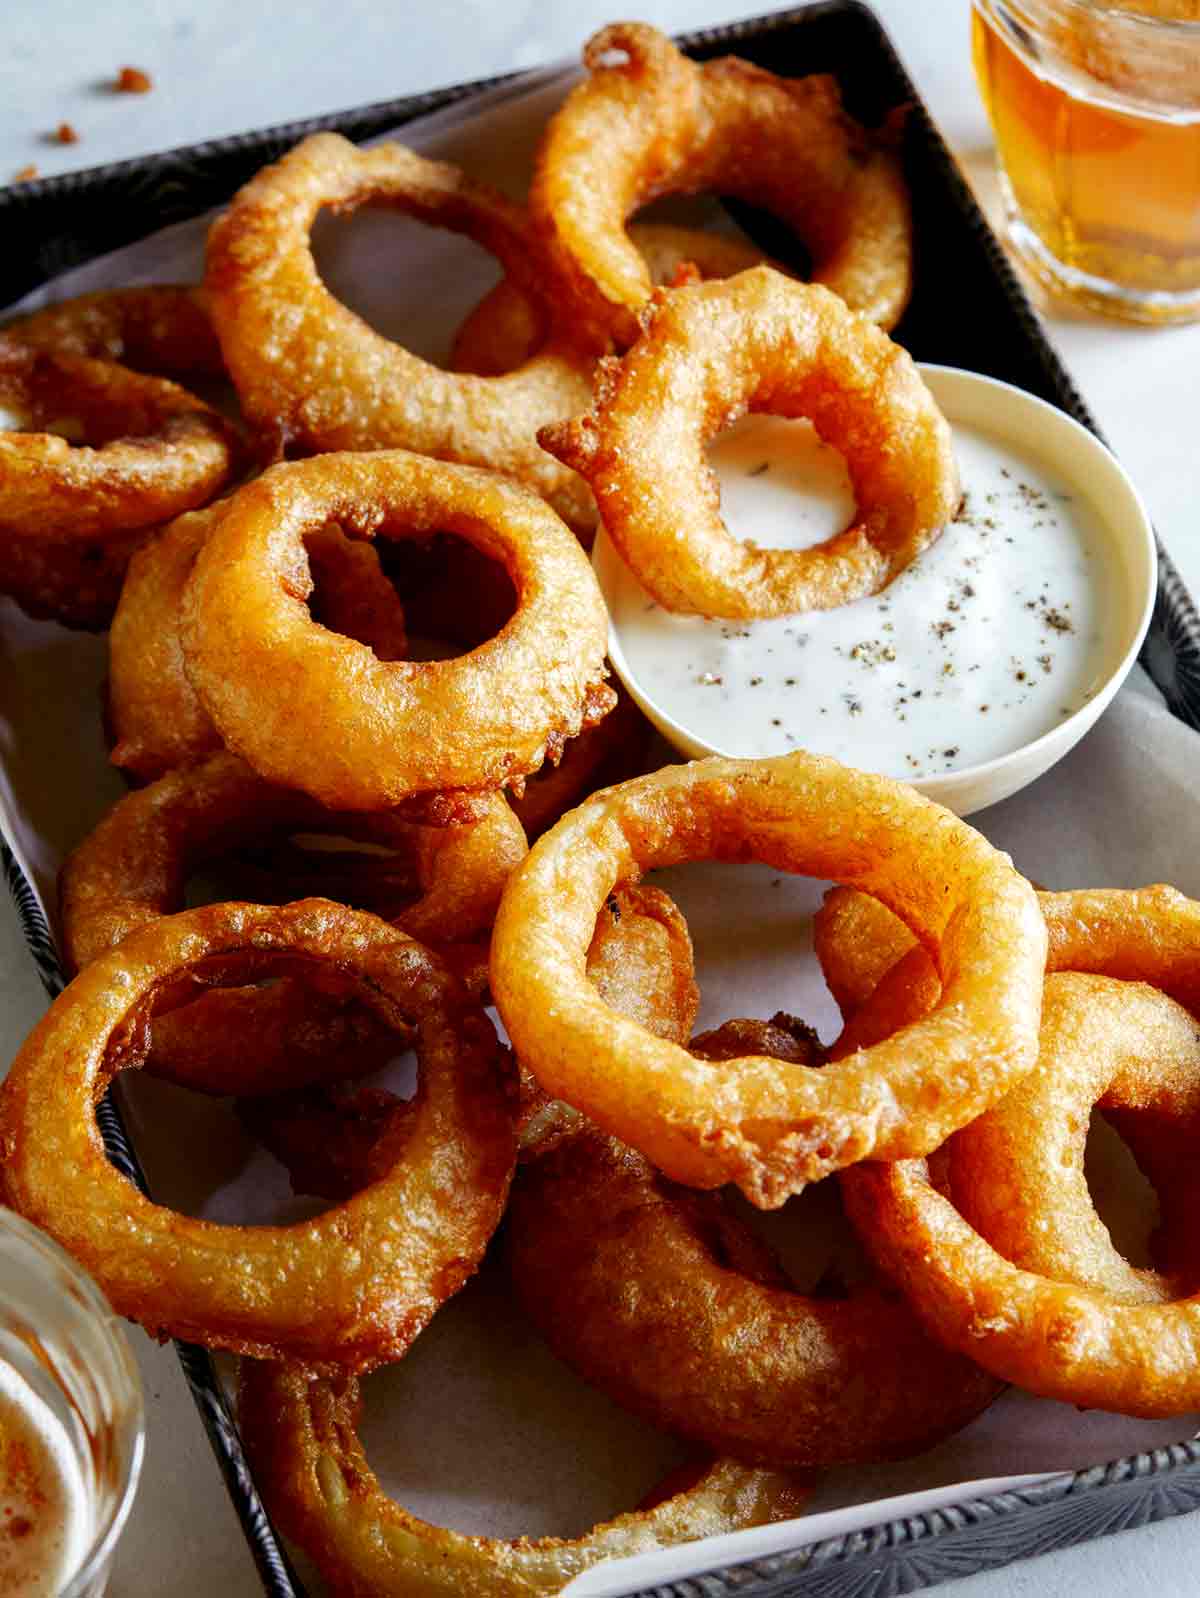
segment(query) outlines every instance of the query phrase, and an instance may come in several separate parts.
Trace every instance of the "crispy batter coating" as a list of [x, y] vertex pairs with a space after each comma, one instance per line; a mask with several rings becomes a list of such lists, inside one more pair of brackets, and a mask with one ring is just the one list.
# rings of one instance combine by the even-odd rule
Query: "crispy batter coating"
[[0, 587], [33, 614], [91, 630], [105, 626], [111, 614], [129, 558], [155, 525], [208, 502], [227, 484], [239, 453], [234, 429], [209, 406], [168, 381], [136, 374], [109, 362], [34, 350], [10, 335], [0, 335], [0, 406], [21, 418], [21, 430], [0, 431]]
[[[62, 994], [24, 1045], [0, 1091], [0, 1137], [6, 1198], [17, 1210], [49, 1232], [94, 1275], [116, 1310], [150, 1330], [260, 1357], [330, 1360], [361, 1370], [400, 1357], [440, 1304], [470, 1278], [503, 1212], [515, 1159], [515, 1086], [491, 1023], [435, 958], [406, 935], [372, 917], [321, 899], [277, 909], [237, 904], [213, 906], [158, 920], [88, 966]], [[141, 1063], [154, 995], [201, 962], [219, 960], [234, 981], [264, 973], [278, 956], [329, 964], [359, 978], [364, 999], [406, 1038], [414, 1025], [421, 1080], [413, 1120], [386, 1175], [341, 1206], [293, 1226], [237, 1227], [195, 1220], [151, 1203], [108, 1161], [93, 1109], [115, 1071]]]
[[[360, 150], [336, 133], [319, 133], [308, 138], [247, 183], [209, 233], [205, 288], [224, 356], [247, 416], [276, 450], [293, 448], [308, 452], [403, 447], [442, 459], [500, 470], [520, 479], [544, 495], [569, 524], [582, 530], [594, 524], [594, 510], [584, 484], [539, 449], [535, 437], [539, 425], [571, 413], [586, 403], [590, 362], [567, 337], [567, 324], [548, 293], [524, 212], [518, 205], [446, 164], [431, 162], [396, 143]], [[497, 256], [507, 273], [544, 304], [557, 333], [513, 373], [493, 379], [443, 371], [374, 331], [325, 288], [312, 256], [308, 234], [321, 208], [351, 211], [364, 204], [387, 205], [436, 226], [464, 234]]]
[[[451, 369], [483, 376], [497, 376], [512, 371], [535, 353], [546, 337], [545, 317], [537, 301], [509, 278], [505, 278], [483, 298], [457, 331], [451, 355]], [[763, 253], [742, 239], [664, 223], [632, 223], [627, 233], [645, 262], [654, 286], [671, 286], [682, 276], [710, 279], [728, 277], [764, 261]]]
[[[798, 753], [764, 760], [712, 759], [664, 769], [594, 795], [541, 838], [507, 884], [492, 939], [491, 991], [522, 1063], [550, 1095], [567, 1100], [677, 1180], [704, 1189], [735, 1181], [759, 1207], [777, 1207], [796, 1189], [857, 1160], [929, 1151], [1007, 1091], [1035, 1062], [1046, 934], [1033, 890], [976, 831], [903, 784], [851, 770], [825, 758]], [[720, 1067], [699, 1061], [608, 1008], [586, 981], [584, 957], [600, 906], [614, 885], [654, 867], [706, 859], [764, 862], [779, 870], [851, 882], [884, 899], [935, 949], [945, 988], [932, 1012], [897, 1035], [823, 1070], [780, 1069], [779, 1062], [752, 1055]]]
[[[896, 1282], [931, 1333], [1007, 1380], [1060, 1401], [1144, 1416], [1183, 1414], [1200, 1405], [1200, 1296], [1175, 1297], [1182, 1283], [1195, 1285], [1195, 1156], [1200, 1122], [1200, 905], [1161, 885], [1140, 890], [1087, 890], [1039, 895], [1049, 934], [1046, 1012], [1038, 1069], [980, 1121], [950, 1142], [936, 1187], [923, 1160], [862, 1164], [840, 1176], [848, 1213], [876, 1262]], [[1077, 1168], [1091, 1104], [1097, 1099], [1119, 1123], [1145, 1172], [1163, 1189], [1165, 1223], [1156, 1244], [1166, 1277], [1135, 1272], [1111, 1249]], [[926, 1009], [938, 982], [923, 951], [913, 949], [894, 966], [850, 1023], [859, 1043], [903, 1024]], [[984, 1174], [1007, 1185], [989, 1194], [968, 1186]]]
[[[660, 1176], [642, 1155], [586, 1126], [522, 1167], [512, 1193], [507, 1232], [509, 1259], [521, 1303], [557, 1355], [628, 1409], [707, 1448], [754, 1463], [809, 1468], [908, 1455], [959, 1429], [997, 1396], [1000, 1384], [965, 1358], [944, 1352], [899, 1300], [872, 1286], [832, 1299], [796, 1292], [770, 1254], [760, 1262], [757, 1244], [721, 1195], [692, 1193]], [[754, 1038], [755, 1053], [767, 1054], [772, 1028], [742, 1021], [733, 1025]]]
[[1160, 1235], [1188, 1242], [1176, 1263], [1193, 1284], [1200, 1284], [1200, 1257], [1193, 1242], [1200, 1173], [1200, 1027], [1188, 1011], [1151, 986], [1078, 972], [1061, 972], [1046, 977], [1038, 1066], [1012, 1093], [949, 1141], [947, 1165], [951, 1193], [962, 1214], [1005, 1259], [1039, 1275], [1092, 1288], [1123, 1303], [1160, 1302], [1179, 1296], [1180, 1283], [1162, 1272], [1135, 1268], [1118, 1251], [1094, 1207], [1083, 1163], [1092, 1106], [1115, 1118], [1156, 1187], [1166, 1223]]
[[666, 36], [644, 23], [616, 23], [597, 32], [584, 49], [587, 77], [567, 98], [543, 135], [529, 202], [534, 224], [546, 241], [564, 288], [594, 326], [596, 342], [612, 335], [623, 348], [638, 335], [638, 316], [651, 295], [651, 275], [625, 228], [626, 219], [643, 205], [666, 194], [706, 191], [737, 196], [774, 213], [801, 237], [812, 259], [812, 277], [882, 328], [896, 325], [911, 292], [912, 227], [908, 194], [891, 135], [872, 135], [843, 113], [836, 81], [825, 74], [784, 80], [742, 59], [728, 56], [699, 65], [681, 54]]
[[[300, 793], [271, 787], [231, 754], [221, 753], [192, 768], [177, 770], [126, 796], [68, 858], [59, 877], [65, 957], [76, 970], [94, 961], [137, 929], [182, 908], [189, 875], [201, 864], [248, 845], [295, 833], [339, 835], [386, 847], [388, 854], [371, 857], [386, 887], [397, 926], [428, 943], [461, 944], [489, 929], [506, 879], [527, 851], [522, 829], [501, 794], [491, 794], [485, 819], [464, 827], [422, 828], [390, 816], [366, 817], [330, 814]], [[149, 1065], [153, 1073], [211, 1093], [266, 1094], [314, 1080], [365, 1074], [388, 1059], [389, 1036], [342, 995], [285, 979], [267, 990], [220, 988], [154, 1020]]]
[[[329, 455], [274, 467], [232, 497], [198, 557], [184, 595], [183, 639], [189, 677], [226, 743], [269, 779], [303, 790], [335, 809], [379, 811], [429, 791], [494, 789], [538, 769], [550, 748], [610, 710], [614, 697], [604, 685], [607, 614], [594, 575], [576, 539], [537, 496], [499, 475], [397, 451], [352, 455]], [[422, 538], [437, 530], [457, 535], [504, 564], [520, 597], [516, 613], [498, 635], [460, 658], [425, 662], [382, 662], [365, 646], [315, 626], [303, 601], [311, 587], [304, 547], [305, 536], [333, 520], [354, 537]]]
[[[950, 429], [907, 352], [824, 288], [795, 282], [761, 266], [729, 279], [657, 292], [639, 339], [621, 360], [603, 360], [598, 369], [593, 410], [576, 420], [549, 425], [538, 434], [544, 446], [587, 478], [612, 542], [651, 596], [670, 611], [733, 618], [773, 616], [838, 606], [881, 590], [939, 536], [962, 499]], [[811, 548], [765, 549], [736, 538], [721, 520], [719, 483], [704, 454], [709, 439], [748, 411], [811, 419], [819, 435], [843, 454], [855, 494], [857, 512], [849, 527]]]
[[[11, 336], [0, 336], [0, 402], [28, 420], [27, 430], [0, 432], [0, 487], [4, 534], [53, 541], [104, 537], [150, 526], [211, 500], [230, 478], [235, 456], [234, 430], [210, 406], [170, 382], [133, 373], [109, 362], [32, 350]], [[83, 440], [78, 445], [45, 428], [64, 423]]]
[[31, 347], [52, 353], [76, 355], [116, 362], [136, 372], [175, 378], [223, 376], [225, 371], [219, 344], [207, 313], [203, 290], [197, 285], [150, 285], [106, 290], [56, 303], [4, 325], [3, 331]]
[[[221, 748], [220, 737], [191, 685], [186, 672], [180, 633], [181, 598], [196, 558], [219, 514], [219, 505], [175, 519], [139, 551], [130, 562], [110, 628], [106, 714], [113, 745], [109, 758], [136, 780], [151, 781], [177, 766], [194, 763]], [[382, 661], [406, 658], [407, 646], [404, 609], [372, 546], [346, 538], [336, 527], [324, 527], [304, 540], [314, 587], [308, 605], [316, 622], [368, 645]]]
[[239, 1416], [243, 1439], [266, 1504], [287, 1535], [305, 1549], [337, 1592], [405, 1595], [410, 1598], [548, 1598], [597, 1562], [791, 1517], [801, 1513], [810, 1489], [795, 1475], [751, 1469], [726, 1459], [713, 1462], [693, 1481], [652, 1508], [627, 1512], [577, 1538], [500, 1539], [467, 1535], [423, 1522], [383, 1492], [356, 1434], [362, 1399], [357, 1381], [341, 1373], [321, 1380], [298, 1366], [243, 1362], [240, 1373]]

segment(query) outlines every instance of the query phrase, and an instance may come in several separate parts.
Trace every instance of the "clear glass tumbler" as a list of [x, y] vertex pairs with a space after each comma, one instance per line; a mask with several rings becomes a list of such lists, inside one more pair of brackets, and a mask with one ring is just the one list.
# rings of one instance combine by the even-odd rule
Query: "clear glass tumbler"
[[114, 1549], [133, 1502], [144, 1450], [144, 1417], [140, 1378], [126, 1337], [99, 1289], [58, 1245], [9, 1209], [0, 1208], [0, 1590], [63, 1598], [99, 1598], [107, 1583]]
[[1150, 323], [1200, 319], [1200, 3], [1196, 0], [973, 0], [973, 51], [976, 74], [995, 135], [1008, 234], [1027, 269], [1051, 292], [1109, 315]]

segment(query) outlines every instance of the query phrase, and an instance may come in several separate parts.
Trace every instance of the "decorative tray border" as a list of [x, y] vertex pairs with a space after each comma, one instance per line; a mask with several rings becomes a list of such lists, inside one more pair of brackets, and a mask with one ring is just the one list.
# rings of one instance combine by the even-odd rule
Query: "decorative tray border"
[[[1192, 1440], [1066, 1474], [1019, 1490], [984, 1496], [631, 1594], [638, 1598], [887, 1598], [1200, 1508], [1200, 1440]], [[505, 75], [11, 187], [0, 193], [0, 230], [23, 246], [0, 255], [0, 306], [9, 305], [55, 275], [221, 204], [260, 167], [312, 132], [331, 129], [361, 141], [513, 79]], [[1009, 262], [928, 114], [879, 20], [862, 0], [818, 0], [817, 4], [683, 35], [678, 43], [699, 58], [732, 51], [784, 72], [793, 51], [801, 59], [811, 39], [842, 33], [857, 76], [868, 65], [892, 104], [910, 104], [905, 137], [953, 212], [976, 271], [990, 282], [1008, 329], [993, 328], [994, 337], [1018, 340], [1019, 380], [1099, 435], [1095, 421], [1051, 346]], [[306, 1598], [262, 1504], [210, 1356], [203, 1348], [177, 1342], [176, 1350], [266, 1592], [273, 1598]], [[1200, 729], [1200, 613], [1167, 552], [1159, 543], [1159, 596], [1140, 660], [1173, 713]], [[31, 884], [0, 835], [0, 859], [31, 955], [51, 999], [66, 983], [54, 941]], [[109, 1157], [144, 1190], [145, 1180], [112, 1093], [96, 1112]], [[944, 352], [920, 351], [925, 359], [945, 359]]]

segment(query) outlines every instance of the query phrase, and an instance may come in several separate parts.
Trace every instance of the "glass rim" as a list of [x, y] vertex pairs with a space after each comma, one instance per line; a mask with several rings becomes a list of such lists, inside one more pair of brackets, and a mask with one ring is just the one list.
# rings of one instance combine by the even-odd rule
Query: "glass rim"
[[146, 1435], [144, 1392], [140, 1373], [124, 1329], [95, 1280], [51, 1236], [6, 1205], [0, 1204], [0, 1240], [8, 1234], [67, 1279], [80, 1296], [95, 1328], [113, 1358], [119, 1411], [114, 1424], [123, 1465], [120, 1489], [94, 1529], [86, 1551], [58, 1598], [81, 1598], [109, 1558], [131, 1511], [145, 1455]]
[[[1103, 0], [1039, 0], [1043, 3], [1092, 18], [1102, 18], [1150, 35], [1182, 37], [1192, 42], [1200, 40], [1200, 18], [1167, 18], [1141, 12], [1124, 9], [1119, 0], [1114, 3]], [[997, 0], [972, 0], [976, 8], [992, 10]], [[1026, 0], [1017, 0], [1018, 7], [1025, 9]]]

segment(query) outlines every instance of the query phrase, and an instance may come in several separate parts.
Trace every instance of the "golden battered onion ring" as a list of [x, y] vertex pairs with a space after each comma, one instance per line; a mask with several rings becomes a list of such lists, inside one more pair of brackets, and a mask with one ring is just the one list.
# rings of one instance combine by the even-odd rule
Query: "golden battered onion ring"
[[[0, 1090], [0, 1139], [7, 1201], [50, 1234], [94, 1275], [115, 1309], [152, 1331], [261, 1357], [332, 1360], [361, 1370], [401, 1356], [438, 1306], [471, 1276], [503, 1212], [515, 1158], [513, 1083], [488, 1018], [424, 948], [378, 919], [318, 899], [277, 909], [235, 904], [209, 907], [156, 921], [92, 964], [60, 996], [21, 1050]], [[193, 1219], [155, 1205], [108, 1162], [93, 1110], [114, 1071], [139, 1063], [145, 1047], [145, 1024], [156, 994], [185, 971], [214, 958], [241, 981], [281, 956], [332, 964], [360, 980], [364, 999], [404, 1035], [415, 1024], [421, 1077], [415, 1112], [387, 1176], [337, 1208], [293, 1226], [231, 1227]]]
[[1001, 1385], [968, 1360], [947, 1353], [929, 1338], [904, 1304], [876, 1287], [856, 1289], [843, 1299], [796, 1292], [770, 1253], [758, 1260], [755, 1241], [721, 1195], [692, 1193], [662, 1178], [644, 1157], [587, 1126], [520, 1168], [508, 1211], [508, 1257], [521, 1305], [557, 1355], [622, 1406], [706, 1448], [761, 1465], [816, 1467], [904, 1457], [961, 1428], [997, 1396]]
[[813, 945], [826, 982], [844, 1020], [848, 1022], [874, 992], [889, 971], [918, 945], [909, 929], [879, 901], [858, 890], [836, 886], [828, 891], [813, 920]]
[[598, 723], [568, 742], [557, 764], [546, 763], [526, 780], [522, 795], [511, 799], [512, 806], [531, 842], [559, 820], [563, 814], [596, 789], [627, 778], [641, 770], [654, 730], [620, 684], [613, 684], [618, 699], [612, 711]]
[[207, 313], [203, 290], [196, 285], [149, 285], [96, 292], [60, 302], [6, 324], [2, 331], [33, 348], [56, 354], [69, 354], [116, 362], [136, 372], [172, 377], [222, 377], [225, 371], [220, 348]]
[[[397, 451], [330, 456], [275, 467], [233, 496], [197, 560], [184, 597], [183, 638], [189, 676], [226, 744], [272, 781], [302, 789], [334, 809], [379, 811], [429, 791], [493, 789], [536, 770], [558, 740], [574, 736], [613, 705], [612, 692], [604, 687], [607, 613], [586, 556], [565, 527], [536, 495], [498, 475]], [[315, 626], [302, 600], [309, 586], [303, 538], [332, 520], [354, 536], [421, 537], [437, 530], [458, 535], [504, 564], [519, 594], [518, 611], [497, 636], [457, 660], [382, 663], [366, 647]]]
[[[485, 296], [458, 329], [451, 354], [451, 369], [483, 376], [498, 376], [512, 371], [536, 352], [545, 339], [545, 315], [538, 303], [507, 277]], [[682, 272], [693, 271], [702, 279], [725, 278], [763, 262], [763, 253], [744, 240], [671, 224], [634, 222], [628, 229], [629, 236], [644, 260], [653, 286], [671, 286]]]
[[[1165, 884], [1135, 890], [1086, 889], [1061, 892], [1039, 891], [1037, 899], [1047, 930], [1047, 972], [1081, 971], [1156, 987], [1194, 1014], [1200, 1013], [1200, 905]], [[814, 942], [831, 990], [836, 982], [851, 1007], [850, 1020], [885, 974], [895, 1002], [914, 1008], [938, 977], [906, 926], [876, 897], [847, 888], [830, 890], [814, 924]]]
[[[587, 402], [590, 362], [560, 335], [548, 340], [534, 357], [506, 377], [488, 378], [445, 372], [376, 332], [325, 288], [312, 256], [308, 233], [323, 206], [344, 213], [365, 204], [389, 206], [433, 225], [464, 234], [494, 254], [521, 288], [541, 298], [546, 290], [522, 208], [449, 165], [432, 162], [393, 142], [362, 151], [332, 132], [309, 137], [243, 187], [209, 234], [205, 288], [223, 352], [247, 416], [279, 449], [294, 447], [307, 452], [403, 447], [444, 460], [491, 467], [521, 479], [542, 494], [571, 526], [586, 530], [594, 524], [594, 508], [582, 482], [538, 450], [537, 426], [574, 412]], [[547, 299], [548, 318], [560, 315]]]
[[[907, 786], [800, 752], [765, 760], [711, 759], [665, 769], [600, 793], [569, 814], [538, 842], [508, 883], [493, 932], [491, 989], [520, 1060], [550, 1095], [565, 1099], [677, 1180], [704, 1189], [735, 1181], [759, 1207], [776, 1207], [794, 1190], [856, 1160], [930, 1150], [1006, 1092], [1035, 1062], [1046, 933], [1032, 889], [978, 833]], [[831, 1069], [782, 1071], [777, 1061], [752, 1056], [719, 1066], [706, 1065], [608, 1008], [586, 980], [585, 955], [601, 905], [614, 886], [655, 867], [703, 859], [764, 862], [779, 870], [843, 880], [873, 892], [903, 916], [935, 953], [946, 988], [934, 1011], [913, 1026]]]
[[[87, 966], [142, 926], [182, 909], [188, 876], [199, 864], [278, 832], [338, 833], [389, 847], [410, 865], [418, 897], [394, 918], [402, 930], [425, 941], [463, 943], [490, 928], [506, 878], [526, 853], [524, 834], [501, 794], [490, 795], [486, 819], [464, 828], [421, 828], [389, 816], [341, 816], [324, 811], [301, 794], [271, 787], [231, 754], [221, 753], [193, 768], [176, 770], [123, 798], [66, 861], [60, 875], [60, 907], [65, 958], [75, 970]], [[148, 1067], [156, 1074], [213, 1093], [263, 1094], [328, 1076], [363, 1075], [386, 1060], [387, 1040], [343, 1004], [288, 980], [265, 990], [220, 989], [155, 1019]]]
[[895, 326], [911, 291], [912, 227], [907, 189], [890, 135], [872, 135], [844, 114], [836, 82], [825, 74], [785, 80], [734, 56], [698, 65], [681, 54], [666, 36], [643, 23], [616, 23], [599, 31], [584, 48], [588, 78], [574, 89], [545, 130], [528, 203], [535, 226], [546, 240], [566, 291], [602, 334], [628, 346], [638, 335], [638, 317], [651, 295], [650, 273], [623, 225], [637, 208], [665, 194], [707, 191], [740, 197], [777, 215], [805, 241], [812, 259], [812, 277], [884, 329]]
[[[1008, 1261], [931, 1182], [924, 1161], [904, 1160], [890, 1165], [865, 1164], [841, 1174], [847, 1210], [876, 1262], [898, 1283], [925, 1324], [948, 1346], [962, 1350], [990, 1370], [1034, 1392], [1079, 1405], [1147, 1416], [1186, 1413], [1200, 1405], [1200, 1296], [1149, 1303], [1130, 1303], [1130, 1277], [1114, 1275], [1110, 1254], [1098, 1266], [1085, 1238], [1065, 1267], [1084, 1285], [1051, 1278]], [[1178, 1000], [1194, 1016], [1200, 1005], [1200, 905], [1162, 886], [1133, 891], [1093, 890], [1039, 895], [1048, 926], [1050, 968], [1148, 984]], [[1171, 1267], [1195, 1277], [1194, 1212], [1196, 1027], [1181, 1015], [1164, 1019], [1156, 1000], [1130, 987], [1120, 1000], [1152, 1030], [1126, 1041], [1129, 1076], [1117, 1096], [1142, 1108], [1121, 1121], [1148, 1173], [1174, 1186], [1172, 1208], [1188, 1208], [1192, 1224], [1168, 1234]], [[889, 1030], [927, 1005], [934, 978], [923, 951], [913, 949], [894, 967], [853, 1020], [859, 1038]], [[1154, 1082], [1154, 1067], [1141, 1054], [1166, 1047], [1167, 1080]], [[1184, 1123], [1164, 1146], [1162, 1132], [1179, 1115]], [[1152, 1126], [1138, 1137], [1138, 1121], [1144, 1113]]]
[[[223, 508], [219, 505], [175, 519], [131, 559], [110, 629], [106, 715], [113, 746], [109, 758], [136, 780], [151, 781], [177, 766], [194, 763], [221, 748], [221, 739], [187, 678], [180, 635], [181, 598], [196, 558]], [[371, 546], [345, 537], [336, 527], [315, 531], [305, 541], [314, 588], [308, 605], [315, 621], [370, 646], [382, 661], [406, 658], [407, 642], [403, 607]]]
[[110, 760], [136, 780], [150, 781], [179, 766], [193, 763], [222, 748], [220, 737], [200, 703], [186, 675], [179, 631], [179, 604], [195, 558], [206, 539], [220, 508], [216, 506], [178, 517], [136, 552], [130, 562], [110, 626], [108, 678], [105, 707], [106, 726], [112, 742]]
[[1034, 1393], [1077, 1405], [1149, 1417], [1190, 1413], [1200, 1405], [1200, 1297], [1163, 1304], [1123, 1304], [1096, 1290], [1052, 1280], [1012, 1265], [993, 1249], [931, 1184], [925, 1161], [905, 1160], [890, 1164], [865, 1164], [842, 1180], [848, 1212], [878, 1264], [897, 1282], [924, 1323], [944, 1343]]
[[[1180, 1285], [1163, 1272], [1137, 1269], [1118, 1252], [1092, 1201], [1083, 1162], [1091, 1110], [1096, 1106], [1125, 1132], [1141, 1167], [1153, 1179], [1168, 1226], [1158, 1236], [1192, 1234], [1200, 1185], [1200, 1028], [1188, 1011], [1152, 987], [1078, 972], [1061, 972], [1046, 977], [1039, 1063], [1014, 1091], [948, 1142], [946, 1170], [951, 1195], [966, 1220], [1007, 1260], [1038, 1275], [1091, 1288], [1124, 1303], [1159, 1302], [1180, 1296]], [[1193, 1244], [1177, 1263], [1200, 1285], [1200, 1256]]]
[[[10, 337], [0, 337], [0, 404], [29, 420], [26, 430], [0, 432], [0, 494], [4, 508], [0, 522], [5, 538], [23, 536], [54, 542], [103, 538], [155, 525], [212, 499], [228, 481], [234, 462], [234, 430], [216, 411], [172, 383], [132, 373], [111, 363], [32, 350]], [[86, 442], [76, 445], [46, 428], [65, 423]]]
[[96, 633], [105, 629], [114, 613], [131, 560], [153, 534], [153, 529], [141, 529], [130, 534], [108, 535], [102, 540], [41, 541], [24, 535], [10, 538], [0, 525], [0, 594], [10, 595], [29, 616]]
[[467, 1535], [423, 1522], [386, 1495], [372, 1471], [356, 1432], [362, 1402], [357, 1381], [340, 1373], [323, 1379], [297, 1366], [242, 1363], [240, 1374], [239, 1419], [243, 1442], [268, 1509], [288, 1537], [302, 1547], [337, 1592], [408, 1598], [529, 1598], [557, 1594], [573, 1578], [596, 1563], [799, 1515], [810, 1490], [795, 1476], [751, 1469], [723, 1459], [710, 1464], [690, 1485], [647, 1510], [629, 1511], [578, 1538], [500, 1539]]
[[367, 816], [330, 813], [297, 792], [272, 787], [232, 754], [220, 753], [192, 769], [172, 771], [154, 783], [126, 795], [67, 859], [60, 874], [60, 904], [67, 961], [79, 970], [143, 925], [181, 909], [188, 876], [202, 862], [279, 833], [330, 833], [386, 846], [411, 863], [420, 892], [415, 903], [396, 918], [403, 931], [422, 940], [462, 941], [490, 927], [506, 880], [526, 852], [524, 833], [501, 795], [490, 795], [486, 820], [465, 828], [420, 828], [390, 815]]
[[[657, 293], [642, 336], [621, 360], [600, 363], [593, 410], [583, 417], [541, 429], [542, 444], [588, 479], [612, 541], [650, 596], [670, 611], [731, 618], [772, 616], [837, 606], [879, 591], [937, 538], [962, 499], [949, 427], [906, 351], [820, 286], [799, 284], [761, 266], [733, 278]], [[844, 455], [858, 506], [850, 527], [810, 549], [763, 549], [734, 537], [721, 518], [718, 482], [704, 455], [713, 435], [748, 411], [811, 419], [819, 436]]]

